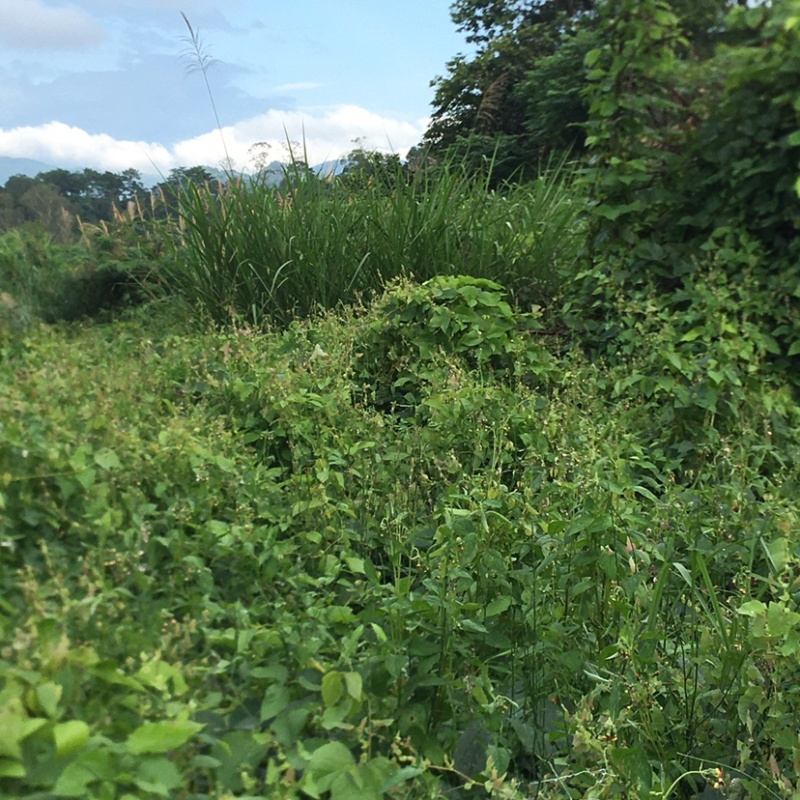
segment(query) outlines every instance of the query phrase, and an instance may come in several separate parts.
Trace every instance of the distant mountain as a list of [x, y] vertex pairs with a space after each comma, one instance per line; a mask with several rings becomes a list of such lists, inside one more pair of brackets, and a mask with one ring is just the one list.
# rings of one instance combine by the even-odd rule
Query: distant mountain
[[347, 163], [346, 156], [338, 159], [326, 161], [314, 166], [312, 169], [319, 175], [323, 177], [328, 177], [332, 175], [338, 175], [343, 170]]
[[7, 157], [0, 157], [0, 185], [5, 185], [8, 179], [14, 175], [25, 175], [31, 177], [35, 177], [38, 173], [47, 171], [57, 168], [52, 165], [34, 159]]

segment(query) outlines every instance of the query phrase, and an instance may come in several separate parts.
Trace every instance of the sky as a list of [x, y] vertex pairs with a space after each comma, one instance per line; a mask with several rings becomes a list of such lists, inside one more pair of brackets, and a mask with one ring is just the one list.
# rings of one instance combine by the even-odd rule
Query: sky
[[[87, 167], [118, 172], [132, 167], [144, 174], [167, 174], [174, 166], [226, 166], [226, 149], [235, 170], [253, 169], [259, 156], [286, 162], [288, 142], [305, 152], [311, 165], [340, 158], [356, 146], [404, 155], [419, 140], [427, 127], [433, 96], [430, 80], [445, 73], [447, 61], [469, 48], [449, 16], [450, 0], [0, 0], [0, 156], [34, 159], [71, 170]], [[188, 18], [199, 39], [203, 54], [215, 60], [206, 71], [220, 126], [196, 58], [190, 58], [189, 31], [180, 12]]]

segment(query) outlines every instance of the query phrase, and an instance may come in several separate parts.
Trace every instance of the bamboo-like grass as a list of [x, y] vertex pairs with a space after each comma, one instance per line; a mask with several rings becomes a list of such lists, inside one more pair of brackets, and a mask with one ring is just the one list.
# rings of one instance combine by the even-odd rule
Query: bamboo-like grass
[[174, 250], [166, 265], [166, 281], [204, 317], [215, 324], [285, 325], [292, 320], [376, 294], [391, 280], [403, 275], [421, 281], [443, 274], [464, 274], [498, 281], [519, 301], [543, 305], [553, 300], [581, 246], [581, 203], [573, 185], [574, 171], [562, 161], [535, 181], [490, 191], [486, 182], [453, 165], [410, 174], [400, 169], [392, 182], [371, 181], [354, 188], [338, 178], [322, 178], [312, 173], [304, 162], [296, 161], [287, 167], [279, 190], [262, 180], [231, 179], [223, 192], [215, 194], [208, 187], [190, 183], [180, 190], [177, 215], [167, 227]]

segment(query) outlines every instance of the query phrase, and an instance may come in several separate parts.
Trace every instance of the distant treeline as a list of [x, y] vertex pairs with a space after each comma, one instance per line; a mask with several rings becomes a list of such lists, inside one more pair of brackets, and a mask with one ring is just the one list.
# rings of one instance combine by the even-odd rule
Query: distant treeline
[[204, 166], [172, 169], [166, 179], [151, 188], [146, 188], [137, 169], [127, 169], [121, 173], [101, 172], [88, 168], [78, 171], [55, 169], [38, 173], [35, 177], [13, 175], [0, 190], [0, 233], [27, 225], [37, 225], [61, 242], [68, 242], [76, 236], [78, 221], [93, 224], [113, 219], [114, 208], [125, 209], [129, 203], [138, 203], [141, 208], [149, 207], [149, 202], [144, 202], [151, 192], [164, 193], [167, 197], [186, 181], [215, 182], [215, 178]]
[[[96, 225], [114, 219], [115, 211], [124, 213], [132, 204], [138, 218], [162, 218], [176, 208], [177, 191], [188, 183], [208, 185], [214, 195], [228, 183], [225, 174], [201, 166], [173, 168], [164, 180], [151, 187], [145, 186], [138, 170], [128, 169], [120, 173], [101, 172], [88, 168], [78, 171], [56, 169], [40, 172], [34, 177], [14, 174], [0, 189], [0, 234], [15, 228], [34, 226], [43, 230], [59, 243], [74, 241], [82, 224]], [[398, 155], [366, 150], [359, 146], [343, 158], [336, 174], [338, 180], [354, 189], [366, 183], [377, 181], [389, 187], [412, 168], [412, 157], [403, 165]], [[313, 168], [301, 161], [293, 160], [290, 164], [272, 163], [263, 167], [254, 175], [247, 176], [244, 180], [263, 180], [278, 191], [286, 190], [286, 184], [296, 180], [318, 179], [327, 182], [334, 173]]]

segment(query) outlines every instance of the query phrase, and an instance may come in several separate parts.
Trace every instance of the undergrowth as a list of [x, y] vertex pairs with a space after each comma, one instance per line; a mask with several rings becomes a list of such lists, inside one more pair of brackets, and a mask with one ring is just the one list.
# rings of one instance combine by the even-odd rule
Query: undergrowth
[[[662, 0], [623, 0], [600, 8], [601, 47], [589, 53], [589, 165], [578, 186], [554, 180], [496, 191], [457, 170], [424, 171], [383, 184], [326, 182], [295, 163], [280, 191], [233, 180], [222, 193], [188, 183], [174, 216], [149, 230], [160, 285], [177, 293], [105, 325], [33, 326], [52, 266], [42, 243], [4, 239], [0, 276], [0, 793], [12, 798], [305, 798], [339, 800], [481, 796], [501, 798], [796, 798], [800, 793], [798, 468], [796, 216], [791, 159], [796, 148], [796, 4], [738, 8], [733, 20], [744, 44], [718, 54], [728, 77], [696, 94], [697, 114], [688, 125], [682, 96], [679, 17]], [[687, 208], [698, 187], [684, 176], [697, 174], [716, 205]], [[775, 145], [765, 168], [749, 160], [763, 140]], [[774, 204], [773, 175], [789, 203]], [[145, 244], [120, 232], [123, 249]], [[96, 231], [95, 248], [115, 244]], [[591, 203], [573, 202], [587, 188]]]
[[[341, 311], [270, 334], [247, 328], [207, 334], [177, 327], [170, 308], [149, 307], [111, 325], [20, 331], [3, 339], [0, 386], [0, 710], [0, 788], [11, 797], [383, 797], [441, 797], [475, 784], [496, 797], [692, 797], [706, 791], [745, 791], [751, 797], [790, 796], [796, 785], [797, 525], [798, 412], [790, 388], [770, 366], [767, 350], [740, 341], [711, 313], [678, 329], [664, 324], [669, 307], [642, 307], [635, 348], [611, 364], [588, 360], [576, 341], [543, 327], [537, 315], [512, 312], [497, 284], [463, 278], [397, 284], [360, 311]], [[697, 287], [696, 304], [721, 297]]]

